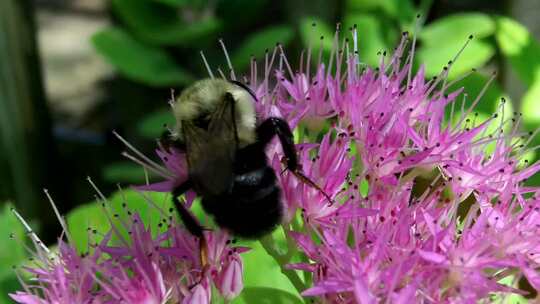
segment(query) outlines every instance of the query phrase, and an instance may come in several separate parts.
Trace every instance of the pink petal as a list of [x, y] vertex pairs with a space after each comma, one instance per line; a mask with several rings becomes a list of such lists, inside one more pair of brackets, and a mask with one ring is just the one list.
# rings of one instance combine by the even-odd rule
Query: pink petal
[[427, 261], [429, 261], [438, 264], [445, 263], [443, 262], [447, 261], [447, 257], [444, 256], [440, 254], [433, 252], [425, 251], [420, 249], [419, 248], [418, 253], [421, 257]]

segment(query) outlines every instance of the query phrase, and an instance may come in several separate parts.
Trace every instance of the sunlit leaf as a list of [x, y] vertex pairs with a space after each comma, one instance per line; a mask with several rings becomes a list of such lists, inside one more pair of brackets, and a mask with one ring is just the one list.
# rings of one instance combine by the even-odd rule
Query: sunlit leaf
[[[305, 47], [311, 47], [313, 50], [318, 52], [322, 43], [323, 51], [329, 54], [333, 46], [334, 29], [328, 25], [325, 21], [315, 17], [307, 17], [301, 20], [299, 30], [300, 36]], [[320, 40], [322, 36], [324, 39]]]
[[281, 289], [265, 287], [246, 287], [238, 297], [231, 302], [234, 304], [298, 304], [304, 303], [297, 296]]
[[[528, 87], [528, 89], [523, 96], [521, 104], [521, 109], [523, 122], [527, 131], [534, 131], [539, 127], [540, 123], [540, 109], [539, 105], [540, 97], [540, 75], [536, 77], [536, 81]], [[523, 157], [527, 159], [532, 163], [538, 160], [537, 153], [538, 149], [534, 149]], [[536, 135], [529, 144], [529, 147], [537, 146], [540, 145], [540, 136]], [[531, 184], [536, 186], [540, 184], [540, 174], [535, 174], [531, 179]], [[537, 71], [538, 74], [540, 71]]]
[[[257, 241], [253, 241], [244, 244], [252, 249], [248, 252], [242, 254], [242, 258], [244, 265], [244, 282], [245, 288], [260, 287], [266, 287], [270, 286], [298, 297], [298, 293], [294, 287], [285, 275], [281, 273], [279, 264], [271, 257]], [[253, 303], [251, 302], [238, 302], [241, 303]], [[277, 230], [274, 234], [278, 234]]]
[[[497, 304], [504, 304], [508, 303], [517, 304], [524, 304], [529, 303], [529, 300], [522, 296], [517, 294], [510, 294], [504, 293], [506, 294], [498, 294], [491, 297], [490, 302], [490, 303]], [[515, 284], [515, 277], [513, 276], [506, 276], [506, 277], [499, 281], [498, 282], [498, 283], [512, 287], [516, 287]]]
[[[86, 252], [90, 249], [88, 245], [92, 228], [102, 233], [107, 232], [110, 226], [106, 217], [104, 217], [98, 203], [79, 206], [68, 214], [67, 219], [68, 228], [73, 238], [75, 247], [80, 252]], [[103, 238], [96, 236], [98, 242]]]
[[287, 45], [293, 37], [293, 31], [288, 25], [278, 25], [274, 26], [268, 27], [248, 37], [240, 45], [232, 54], [231, 58], [233, 65], [236, 70], [242, 70], [249, 66], [250, 62], [250, 58], [252, 55], [259, 59], [263, 57], [266, 49], [272, 50], [277, 43]]
[[486, 37], [492, 35], [495, 31], [495, 23], [492, 17], [485, 14], [477, 13], [464, 13], [462, 14], [453, 14], [443, 18], [439, 19], [434, 22], [427, 25], [420, 31], [419, 37], [424, 44], [427, 45], [440, 48], [452, 44], [456, 44], [458, 45], [466, 39], [470, 35], [474, 35], [475, 39]]
[[364, 197], [366, 197], [368, 194], [369, 188], [369, 184], [367, 180], [363, 179], [362, 178], [360, 185], [360, 194]]
[[369, 14], [370, 16], [378, 18], [380, 22], [386, 24], [385, 31], [390, 31], [394, 30], [394, 27], [401, 27], [402, 31], [405, 28], [409, 28], [411, 23], [415, 22], [415, 16], [418, 12], [418, 9], [414, 6], [413, 1], [409, 0], [351, 0], [346, 1], [345, 10], [346, 13], [351, 15], [360, 14]]
[[361, 61], [373, 66], [377, 66], [381, 58], [379, 53], [387, 49], [387, 45], [385, 44], [380, 21], [375, 16], [366, 14], [356, 14], [352, 15], [347, 15], [344, 23], [346, 28], [352, 27], [355, 23], [357, 26], [359, 55]]
[[[501, 52], [508, 60], [512, 69], [528, 88], [522, 99], [522, 103], [523, 121], [529, 129], [533, 129], [537, 127], [540, 122], [540, 108], [537, 103], [540, 99], [540, 44], [523, 25], [509, 18], [503, 17], [498, 17], [497, 22], [498, 28], [496, 36]], [[540, 139], [535, 139], [534, 144], [539, 143]]]
[[[159, 223], [166, 219], [168, 224], [171, 219], [177, 219], [178, 217], [172, 203], [169, 193], [143, 192], [138, 192], [128, 188], [112, 194], [102, 206], [102, 201], [95, 201], [78, 207], [70, 212], [66, 217], [68, 228], [74, 239], [76, 248], [81, 252], [88, 251], [89, 239], [94, 243], [100, 241], [104, 233], [106, 233], [111, 229], [110, 220], [116, 225], [113, 225], [121, 230], [117, 230], [124, 239], [128, 239], [128, 232], [124, 229], [120, 221], [131, 222], [131, 214], [138, 212], [145, 223], [146, 227], [150, 227], [153, 233], [165, 229], [165, 226], [159, 229]], [[215, 227], [214, 223], [203, 211], [200, 200], [196, 199], [193, 204], [191, 210], [199, 220], [204, 227], [213, 228]], [[113, 241], [118, 241], [119, 235], [113, 234]]]
[[345, 3], [347, 3], [347, 7], [349, 10], [353, 10], [362, 11], [379, 8], [381, 0], [349, 0]]
[[[175, 45], [187, 47], [192, 47], [202, 41], [212, 38], [212, 35], [217, 33], [222, 26], [221, 21], [213, 17], [210, 17], [190, 23], [185, 23], [180, 19], [175, 10], [166, 5], [146, 0], [113, 0], [112, 3], [116, 12], [120, 17], [137, 36], [146, 42], [154, 44], [167, 45]], [[170, 2], [175, 0], [165, 0]]]
[[[483, 132], [477, 135], [476, 140], [489, 134], [496, 135], [500, 130], [501, 122], [508, 120], [509, 116], [513, 115], [514, 110], [513, 105], [508, 95], [503, 92], [499, 84], [495, 80], [487, 87], [489, 77], [479, 72], [475, 72], [464, 79], [449, 87], [446, 92], [451, 93], [461, 88], [465, 88], [461, 95], [454, 101], [454, 106], [450, 105], [445, 108], [445, 119], [444, 126], [446, 127], [448, 122], [451, 121], [453, 128], [461, 120], [461, 128], [477, 126], [493, 116], [496, 112], [500, 114], [498, 119], [493, 120], [488, 126], [485, 133]], [[487, 156], [492, 154], [496, 146], [497, 142], [491, 142], [481, 148]], [[510, 123], [506, 122], [503, 128], [504, 131], [510, 132], [513, 126]], [[473, 109], [471, 109], [473, 103], [478, 101]], [[467, 117], [463, 118], [461, 117], [467, 113]], [[480, 95], [484, 89], [486, 90]]]
[[[468, 94], [464, 107], [466, 108], [470, 107], [472, 103], [478, 97], [482, 97], [475, 107], [473, 112], [481, 112], [490, 115], [496, 112], [502, 97], [505, 98], [510, 104], [509, 96], [504, 93], [500, 85], [494, 80], [487, 88], [482, 96], [479, 95], [489, 81], [489, 76], [484, 74], [481, 72], [475, 72], [451, 86], [447, 90], [447, 92], [452, 92], [464, 87], [464, 93]], [[455, 110], [460, 109], [462, 99], [461, 99], [456, 102]], [[449, 112], [451, 107], [447, 107], [447, 112]]]
[[[158, 223], [164, 217], [142, 194], [130, 189], [126, 189], [112, 195], [104, 205], [109, 212], [105, 213], [104, 209], [100, 202], [94, 202], [80, 206], [70, 212], [66, 217], [68, 228], [74, 240], [76, 248], [81, 252], [88, 251], [89, 239], [94, 243], [100, 241], [103, 234], [107, 233], [111, 227], [109, 219], [114, 222], [116, 227], [122, 227], [120, 220], [125, 220], [129, 221], [130, 213], [138, 212], [145, 223], [153, 226], [155, 232]], [[168, 217], [168, 209], [172, 207], [168, 194], [145, 192], [146, 197], [154, 203], [161, 207], [166, 213]], [[124, 238], [127, 238], [127, 232], [123, 229], [119, 231]]]
[[538, 81], [540, 66], [540, 45], [525, 27], [512, 19], [504, 17], [500, 17], [496, 19], [497, 23], [497, 28], [496, 39], [502, 54], [509, 60], [511, 67], [523, 82], [528, 86], [532, 85]]
[[[454, 63], [450, 72], [449, 78], [455, 78], [455, 77], [471, 70], [471, 69], [481, 67], [491, 59], [495, 51], [491, 44], [477, 40], [472, 40], [467, 46]], [[425, 46], [418, 51], [417, 61], [426, 65], [426, 76], [430, 77], [438, 75], [442, 72], [443, 67], [447, 65], [449, 61], [454, 59], [463, 45], [452, 43], [445, 43], [441, 42], [441, 44], [432, 46]], [[465, 42], [467, 38], [463, 38], [463, 42]]]
[[539, 105], [540, 99], [540, 75], [538, 75], [536, 81], [528, 87], [528, 89], [524, 95], [522, 101], [522, 105], [523, 119], [527, 124], [534, 125], [538, 125], [540, 122], [540, 109]]
[[117, 68], [119, 72], [132, 79], [149, 85], [158, 86], [166, 86], [186, 84], [193, 82], [193, 77], [186, 71], [177, 65], [171, 57], [161, 49], [152, 47], [141, 43], [136, 40], [123, 30], [116, 28], [109, 28], [96, 33], [92, 38], [92, 42], [99, 53], [111, 64]]
[[[28, 257], [25, 251], [22, 243], [28, 242], [29, 240], [22, 225], [10, 210], [14, 206], [9, 203], [4, 203], [0, 209], [0, 241], [2, 245], [0, 248], [0, 303], [13, 303], [8, 294], [22, 289], [21, 285], [16, 276], [15, 271], [12, 267], [26, 265], [28, 262]], [[29, 223], [34, 227], [33, 223]]]
[[417, 12], [413, 5], [413, 3], [409, 0], [381, 0], [383, 1], [378, 1], [381, 8], [390, 16], [398, 20], [402, 23], [408, 23], [412, 21]]
[[12, 267], [18, 265], [25, 260], [26, 256], [23, 246], [17, 243], [15, 240], [25, 242], [27, 239], [22, 226], [11, 211], [12, 205], [6, 202], [1, 209], [0, 216], [0, 241], [2, 245], [0, 248], [0, 280], [6, 277], [11, 277], [14, 273]]

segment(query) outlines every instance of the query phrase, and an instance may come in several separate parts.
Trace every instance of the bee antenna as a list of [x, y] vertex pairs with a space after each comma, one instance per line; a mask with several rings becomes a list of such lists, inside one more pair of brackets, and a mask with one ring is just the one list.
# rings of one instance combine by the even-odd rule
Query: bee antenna
[[234, 80], [230, 80], [229, 82], [234, 84], [244, 89], [245, 90], [252, 96], [255, 101], [257, 101], [257, 99], [256, 95], [251, 88], [247, 85], [241, 82]]
[[301, 171], [297, 170], [291, 170], [291, 171], [299, 180], [317, 190], [328, 200], [330, 206], [334, 204], [335, 203], [333, 199], [318, 185], [313, 181], [302, 173]]

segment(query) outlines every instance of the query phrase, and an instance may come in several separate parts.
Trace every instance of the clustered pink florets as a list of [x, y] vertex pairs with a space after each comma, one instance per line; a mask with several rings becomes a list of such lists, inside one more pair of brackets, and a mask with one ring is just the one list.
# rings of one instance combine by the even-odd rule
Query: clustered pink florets
[[[209, 251], [209, 266], [203, 269], [200, 264], [198, 240], [192, 236], [184, 229], [173, 224], [164, 231], [153, 236], [152, 231], [146, 227], [138, 213], [134, 213], [128, 226], [128, 240], [112, 231], [105, 235], [99, 243], [93, 245], [90, 253], [79, 256], [74, 248], [62, 241], [59, 242], [59, 253], [49, 260], [50, 254], [40, 250], [36, 257], [38, 266], [25, 269], [36, 278], [37, 284], [25, 284], [25, 292], [18, 292], [10, 296], [19, 303], [142, 303], [209, 303], [212, 297], [212, 283], [216, 286], [222, 296], [229, 299], [238, 295], [242, 289], [242, 265], [239, 254], [245, 252], [247, 248], [231, 246], [231, 242], [226, 233], [219, 231], [206, 233]], [[112, 243], [113, 234], [120, 239]]]
[[[473, 303], [499, 293], [527, 293], [516, 288], [516, 282], [524, 277], [536, 291], [540, 289], [540, 188], [523, 186], [525, 180], [540, 170], [540, 164], [529, 165], [524, 159], [524, 136], [518, 129], [519, 117], [505, 117], [504, 107], [485, 121], [477, 124], [475, 113], [457, 104], [463, 90], [447, 92], [451, 82], [446, 79], [452, 63], [436, 78], [426, 82], [422, 67], [412, 76], [413, 51], [408, 55], [405, 37], [391, 58], [382, 55], [378, 69], [365, 68], [344, 41], [343, 47], [333, 54], [329, 66], [319, 63], [314, 75], [302, 70], [293, 73], [280, 47], [266, 56], [263, 82], [259, 83], [255, 72], [246, 80], [257, 96], [257, 112], [260, 117], [281, 116], [294, 128], [300, 126], [312, 134], [297, 145], [302, 171], [334, 199], [333, 205], [318, 191], [304, 184], [287, 172], [278, 176], [287, 213], [284, 228], [309, 261], [281, 266], [311, 273], [314, 281], [301, 295], [323, 297], [326, 302], [357, 303]], [[213, 232], [208, 234], [213, 270], [193, 287], [202, 270], [198, 268], [196, 242], [183, 229], [175, 227], [153, 238], [140, 222], [134, 220], [130, 240], [118, 248], [109, 246], [107, 237], [90, 256], [80, 259], [67, 244], [60, 243], [60, 263], [47, 263], [46, 267], [29, 269], [46, 288], [42, 288], [43, 298], [51, 300], [73, 291], [69, 284], [79, 284], [79, 292], [99, 298], [100, 293], [107, 294], [109, 301], [123, 300], [130, 303], [160, 303], [167, 298], [202, 303], [210, 301], [211, 280], [223, 296], [230, 300], [242, 290], [242, 263], [239, 254], [246, 249], [229, 247], [225, 233]], [[158, 153], [165, 166], [165, 181], [140, 188], [145, 190], [168, 191], [186, 179], [186, 164], [183, 154], [173, 149], [166, 151], [159, 149]], [[269, 161], [277, 172], [282, 172], [281, 151], [277, 143], [268, 149]], [[37, 296], [27, 291], [11, 296], [20, 303], [40, 303]], [[105, 262], [95, 257], [105, 253], [112, 257]], [[99, 282], [100, 290], [94, 291], [91, 282]], [[172, 246], [162, 247], [164, 240], [170, 240]], [[514, 284], [500, 283], [508, 277]], [[308, 50], [306, 67], [311, 64]], [[99, 270], [104, 278], [95, 276]], [[275, 74], [275, 83], [269, 80]]]
[[[540, 220], [539, 188], [522, 186], [524, 181], [539, 170], [540, 163], [522, 169], [524, 163], [523, 134], [518, 133], [517, 116], [504, 121], [504, 109], [478, 125], [471, 121], [471, 109], [464, 109], [455, 117], [446, 113], [464, 90], [446, 93], [448, 67], [437, 77], [426, 83], [422, 68], [411, 78], [411, 63], [400, 61], [405, 45], [403, 42], [386, 64], [383, 58], [378, 69], [359, 72], [355, 55], [336, 56], [336, 62], [346, 59], [347, 74], [327, 73], [321, 65], [313, 78], [303, 75], [292, 75], [288, 80], [278, 71], [278, 91], [286, 90], [286, 106], [282, 112], [285, 117], [302, 121], [330, 119], [335, 127], [325, 134], [313, 160], [301, 151], [306, 174], [319, 183], [341, 203], [330, 206], [324, 204], [324, 197], [284, 175], [281, 180], [291, 215], [300, 207], [304, 231], [290, 232], [302, 251], [309, 259], [309, 263], [289, 264], [290, 268], [311, 272], [314, 277], [314, 285], [303, 292], [303, 296], [321, 296], [332, 302], [378, 303], [386, 300], [397, 303], [430, 302], [474, 303], [496, 293], [528, 293], [500, 283], [501, 279], [511, 277], [516, 283], [523, 275], [535, 290], [539, 288]], [[362, 181], [368, 184], [368, 194], [362, 197], [358, 190]], [[427, 185], [421, 186], [422, 173], [428, 173]], [[504, 127], [511, 127], [510, 135], [502, 133]], [[290, 105], [296, 102], [299, 107], [293, 110]], [[497, 127], [496, 118], [502, 118]]]

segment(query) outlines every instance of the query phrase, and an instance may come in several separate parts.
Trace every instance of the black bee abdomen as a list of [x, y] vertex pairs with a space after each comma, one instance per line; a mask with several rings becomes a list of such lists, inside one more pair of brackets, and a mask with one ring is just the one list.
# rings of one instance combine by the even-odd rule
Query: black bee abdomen
[[274, 171], [269, 167], [265, 166], [245, 173], [236, 175], [233, 188], [230, 194], [217, 197], [204, 197], [202, 202], [203, 206], [207, 212], [213, 215], [215, 220], [218, 225], [230, 231], [233, 235], [245, 238], [257, 238], [275, 229], [276, 226], [280, 224], [283, 212], [280, 197], [280, 190], [276, 183], [276, 177]]

